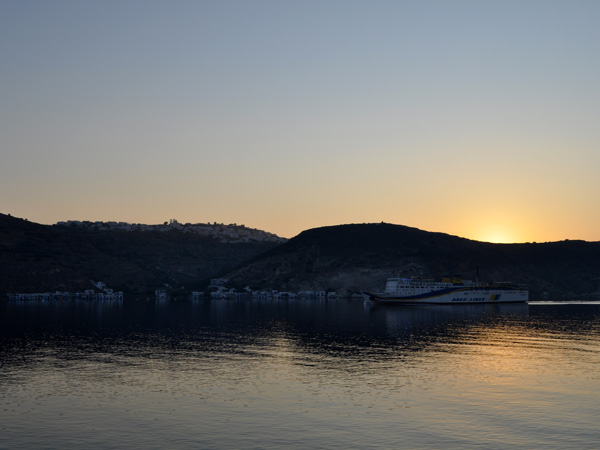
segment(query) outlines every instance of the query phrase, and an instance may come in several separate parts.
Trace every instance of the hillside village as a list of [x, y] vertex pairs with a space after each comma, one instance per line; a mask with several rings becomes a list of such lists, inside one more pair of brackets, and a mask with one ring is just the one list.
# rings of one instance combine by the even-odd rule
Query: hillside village
[[188, 223], [183, 224], [174, 219], [171, 220], [162, 224], [152, 225], [122, 222], [82, 221], [72, 220], [55, 223], [54, 227], [76, 227], [89, 230], [98, 231], [123, 231], [128, 232], [139, 231], [162, 232], [177, 231], [185, 233], [191, 233], [207, 237], [213, 237], [223, 243], [249, 243], [253, 242], [274, 243], [282, 243], [288, 240], [266, 231], [246, 227], [245, 225], [215, 223], [198, 223], [194, 224]]

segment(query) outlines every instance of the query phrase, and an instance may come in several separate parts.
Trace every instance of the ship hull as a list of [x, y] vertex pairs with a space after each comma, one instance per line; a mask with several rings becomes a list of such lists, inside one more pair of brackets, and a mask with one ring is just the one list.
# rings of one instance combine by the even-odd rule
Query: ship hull
[[363, 297], [367, 302], [404, 305], [435, 304], [473, 304], [496, 303], [522, 303], [528, 301], [528, 291], [519, 289], [448, 289], [410, 296], [403, 296], [381, 293], [363, 292]]

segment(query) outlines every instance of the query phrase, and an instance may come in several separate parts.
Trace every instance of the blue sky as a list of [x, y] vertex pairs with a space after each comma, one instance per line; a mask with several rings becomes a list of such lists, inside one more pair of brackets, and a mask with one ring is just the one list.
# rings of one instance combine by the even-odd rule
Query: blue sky
[[46, 224], [69, 219], [160, 223], [173, 217], [183, 222], [236, 222], [290, 237], [305, 229], [323, 225], [385, 221], [482, 240], [503, 241], [600, 240], [599, 122], [600, 114], [600, 26], [600, 2], [590, 1], [172, 1], [5, 1], [0, 4], [0, 61], [3, 76], [0, 109], [0, 211]]

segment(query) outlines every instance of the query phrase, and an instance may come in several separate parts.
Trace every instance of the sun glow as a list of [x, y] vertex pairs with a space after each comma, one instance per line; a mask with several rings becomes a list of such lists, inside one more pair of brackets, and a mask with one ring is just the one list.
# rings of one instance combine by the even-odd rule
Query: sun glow
[[518, 241], [515, 235], [511, 230], [503, 229], [486, 229], [488, 230], [483, 230], [477, 235], [476, 239], [481, 241], [493, 243], [514, 243]]
[[456, 223], [456, 228], [463, 229], [462, 235], [459, 230], [456, 234], [472, 239], [483, 242], [498, 243], [516, 243], [525, 242], [530, 239], [531, 233], [531, 228], [522, 211], [511, 211], [501, 207], [484, 207], [465, 220], [461, 217], [461, 221]]

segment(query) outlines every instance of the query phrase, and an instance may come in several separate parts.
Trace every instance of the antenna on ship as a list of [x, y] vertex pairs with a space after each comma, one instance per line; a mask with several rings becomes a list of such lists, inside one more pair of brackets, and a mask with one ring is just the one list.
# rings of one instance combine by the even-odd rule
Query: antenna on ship
[[476, 283], [478, 283], [479, 268], [477, 264], [476, 269]]

